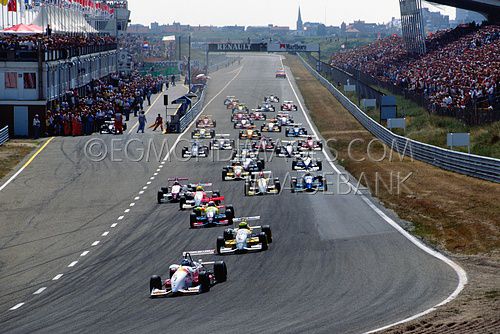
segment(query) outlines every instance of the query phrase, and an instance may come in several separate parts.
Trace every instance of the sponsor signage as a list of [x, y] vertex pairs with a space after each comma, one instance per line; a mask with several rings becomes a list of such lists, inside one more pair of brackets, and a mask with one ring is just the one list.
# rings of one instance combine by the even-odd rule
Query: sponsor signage
[[267, 45], [264, 43], [210, 43], [208, 49], [209, 52], [267, 52]]
[[319, 52], [320, 48], [319, 44], [308, 44], [296, 43], [292, 44], [288, 43], [277, 43], [275, 44], [269, 44], [267, 50], [269, 52]]
[[401, 129], [406, 129], [406, 119], [404, 118], [391, 118], [387, 120], [387, 128], [390, 129], [400, 128]]

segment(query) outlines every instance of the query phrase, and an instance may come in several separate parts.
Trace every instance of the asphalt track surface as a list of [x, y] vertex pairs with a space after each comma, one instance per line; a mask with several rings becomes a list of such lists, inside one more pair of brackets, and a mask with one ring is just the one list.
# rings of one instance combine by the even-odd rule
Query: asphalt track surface
[[[56, 138], [20, 176], [0, 193], [0, 333], [122, 333], [181, 332], [196, 333], [361, 333], [398, 321], [430, 308], [448, 297], [458, 285], [457, 275], [451, 267], [415, 246], [375, 213], [359, 195], [292, 194], [286, 190], [280, 196], [244, 197], [243, 182], [221, 182], [221, 168], [228, 163], [208, 159], [177, 161], [173, 153], [162, 167], [159, 159], [113, 162], [109, 157], [101, 162], [94, 162], [84, 155], [85, 144], [90, 138]], [[148, 299], [149, 277], [153, 274], [166, 275], [169, 264], [178, 262], [183, 251], [213, 249], [224, 228], [189, 230], [189, 212], [179, 212], [177, 204], [156, 204], [156, 191], [169, 177], [189, 177], [192, 182], [212, 182], [235, 208], [236, 216], [261, 215], [263, 224], [271, 225], [275, 239], [267, 252], [224, 257], [228, 267], [228, 281], [215, 286], [207, 294], [165, 299]], [[222, 103], [226, 95], [235, 95], [250, 106], [257, 105], [265, 95], [276, 94], [282, 99], [296, 100], [287, 80], [274, 79], [275, 70], [282, 65], [276, 55], [248, 55], [238, 64], [214, 73], [208, 91], [206, 112], [217, 119], [217, 133], [237, 134]], [[281, 178], [291, 169], [291, 161], [275, 157], [265, 168]], [[170, 146], [177, 139], [176, 135], [134, 134], [120, 138], [137, 138], [159, 144], [167, 137]], [[93, 136], [111, 145], [112, 136]], [[301, 112], [295, 112], [295, 119], [307, 124]], [[159, 103], [150, 114], [150, 119], [162, 108]], [[325, 172], [334, 173], [325, 162]], [[328, 182], [335, 183], [337, 178], [331, 175]], [[8, 310], [19, 303], [25, 303], [14, 310]], [[45, 286], [41, 294], [32, 294]], [[204, 260], [218, 257], [205, 255]]]

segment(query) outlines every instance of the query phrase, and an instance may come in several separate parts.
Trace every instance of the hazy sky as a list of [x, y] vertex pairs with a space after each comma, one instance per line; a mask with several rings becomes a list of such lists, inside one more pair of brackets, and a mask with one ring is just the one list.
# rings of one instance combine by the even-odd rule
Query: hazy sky
[[[298, 6], [301, 5], [303, 22], [325, 22], [325, 12], [327, 25], [339, 25], [344, 21], [348, 23], [358, 19], [378, 23], [388, 22], [392, 17], [400, 17], [399, 0], [264, 0], [129, 0], [129, 8], [132, 12], [131, 19], [133, 24], [139, 23], [147, 25], [154, 21], [164, 24], [171, 23], [175, 21], [185, 24], [196, 25], [262, 25], [272, 24], [286, 26], [295, 27], [297, 16]], [[447, 14], [454, 18], [454, 11], [449, 8], [443, 7]], [[439, 8], [431, 6], [434, 12]]]

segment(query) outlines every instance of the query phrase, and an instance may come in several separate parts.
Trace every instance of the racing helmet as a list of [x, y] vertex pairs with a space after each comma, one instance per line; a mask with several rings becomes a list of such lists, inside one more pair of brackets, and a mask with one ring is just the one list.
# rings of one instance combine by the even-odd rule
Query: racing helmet
[[181, 261], [180, 265], [183, 266], [191, 266], [191, 262], [187, 259], [185, 258]]
[[265, 174], [262, 170], [259, 174], [259, 175], [260, 178], [264, 178], [265, 176]]
[[196, 191], [204, 191], [203, 187], [201, 186], [197, 186], [196, 189]]
[[239, 228], [242, 229], [248, 229], [248, 223], [245, 221], [243, 221], [239, 223]]
[[208, 207], [215, 207], [215, 205], [214, 201], [210, 201], [209, 203], [208, 201]]
[[177, 181], [174, 181], [173, 185], [179, 185], [181, 184]]
[[309, 136], [308, 135], [307, 140], [312, 140], [312, 138], [313, 137]]

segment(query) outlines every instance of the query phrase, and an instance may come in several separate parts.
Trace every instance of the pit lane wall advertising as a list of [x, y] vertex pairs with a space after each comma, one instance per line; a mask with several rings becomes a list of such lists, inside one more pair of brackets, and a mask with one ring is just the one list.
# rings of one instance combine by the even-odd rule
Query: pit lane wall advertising
[[288, 43], [275, 43], [273, 44], [268, 44], [267, 49], [268, 52], [319, 52], [320, 48], [319, 44], [312, 44], [292, 43], [294, 44]]

